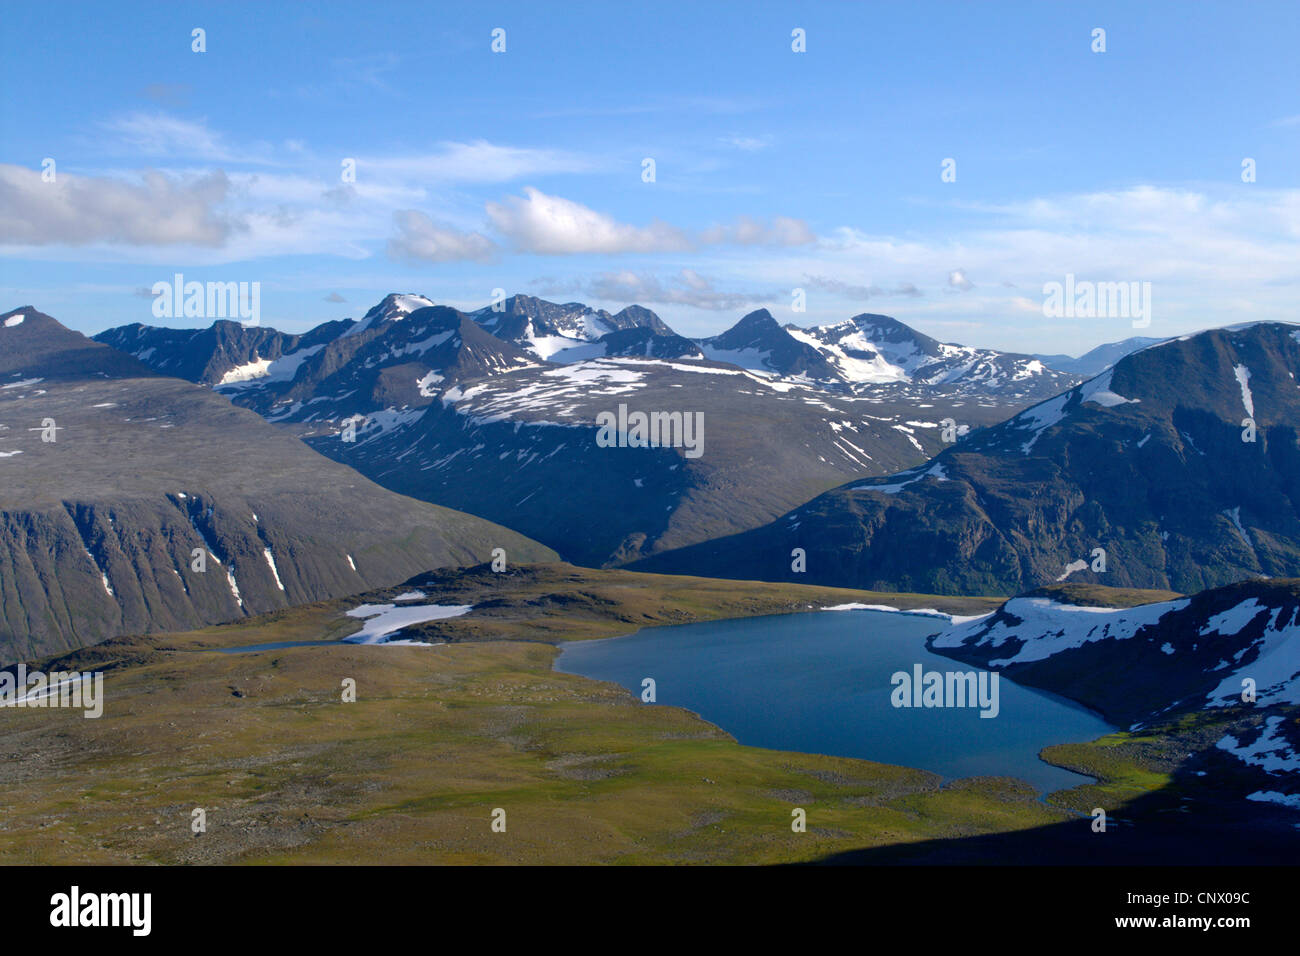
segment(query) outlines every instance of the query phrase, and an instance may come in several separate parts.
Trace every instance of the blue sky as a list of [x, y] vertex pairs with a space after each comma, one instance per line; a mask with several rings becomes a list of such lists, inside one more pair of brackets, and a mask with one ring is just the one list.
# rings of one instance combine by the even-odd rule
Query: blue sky
[[[464, 309], [483, 305], [497, 288], [614, 309], [639, 301], [688, 336], [718, 333], [754, 307], [804, 326], [878, 311], [944, 340], [1023, 351], [1075, 352], [1135, 334], [1128, 320], [1044, 318], [1043, 283], [1064, 279], [1151, 282], [1152, 324], [1140, 334], [1160, 335], [1257, 318], [1296, 320], [1300, 251], [1300, 14], [1297, 4], [768, 4], [764, 3], [546, 4], [124, 4], [8, 6], [0, 30], [6, 77], [0, 129], [0, 309], [32, 304], [84, 332], [152, 318], [149, 287], [180, 272], [190, 281], [259, 281], [263, 324], [294, 331], [364, 311], [389, 291], [418, 292]], [[806, 53], [791, 51], [792, 29], [806, 30]], [[206, 30], [206, 53], [191, 51], [193, 28]], [[492, 29], [505, 29], [506, 52], [491, 51]], [[1106, 52], [1092, 52], [1094, 27], [1106, 30]], [[956, 182], [941, 181], [941, 163], [956, 160]], [[806, 312], [791, 311], [794, 288], [806, 291]], [[341, 180], [344, 159], [356, 159], [356, 182]], [[1256, 182], [1241, 181], [1245, 157], [1256, 161]], [[40, 178], [45, 157], [56, 161], [54, 182]], [[655, 159], [655, 182], [642, 182], [645, 158]]]

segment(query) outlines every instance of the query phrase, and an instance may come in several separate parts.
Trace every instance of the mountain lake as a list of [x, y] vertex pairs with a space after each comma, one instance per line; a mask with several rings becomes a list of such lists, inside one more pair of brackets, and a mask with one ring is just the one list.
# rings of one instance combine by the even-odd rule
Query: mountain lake
[[[928, 651], [924, 641], [948, 626], [944, 617], [873, 610], [839, 610], [727, 620], [647, 629], [619, 638], [562, 643], [555, 670], [619, 684], [641, 698], [645, 678], [654, 680], [655, 703], [687, 708], [732, 734], [741, 744], [773, 749], [851, 757], [928, 770], [949, 779], [974, 776], [1011, 776], [1027, 781], [1043, 793], [1087, 783], [1091, 778], [1043, 762], [1037, 754], [1048, 745], [1091, 740], [1116, 730], [1093, 712], [1060, 697], [1014, 684], [1006, 678]], [[966, 706], [895, 706], [896, 702], [922, 703], [921, 691], [907, 689], [916, 674], [976, 673], [985, 707], [977, 694]]]

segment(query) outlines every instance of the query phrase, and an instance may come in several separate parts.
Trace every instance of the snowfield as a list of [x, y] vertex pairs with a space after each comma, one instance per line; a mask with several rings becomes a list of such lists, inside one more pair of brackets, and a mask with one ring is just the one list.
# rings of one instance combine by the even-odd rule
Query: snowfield
[[1232, 610], [1213, 617], [1201, 634], [1235, 634], [1261, 614], [1271, 610], [1272, 614], [1261, 636], [1235, 654], [1233, 662], [1219, 665], [1231, 669], [1207, 696], [1210, 706], [1223, 706], [1239, 701], [1245, 677], [1255, 681], [1257, 704], [1300, 704], [1300, 617], [1300, 607], [1290, 620], [1280, 620], [1281, 609], [1270, 609], [1250, 599]]
[[349, 617], [366, 619], [360, 632], [343, 639], [344, 643], [372, 645], [376, 644], [418, 646], [435, 646], [424, 642], [406, 640], [394, 640], [389, 637], [412, 625], [465, 615], [473, 609], [473, 605], [448, 606], [436, 605], [420, 605], [399, 607], [395, 604], [364, 604], [346, 612]]
[[950, 629], [934, 639], [933, 647], [956, 648], [964, 645], [1001, 648], [1009, 642], [1019, 644], [1009, 656], [989, 661], [989, 666], [994, 668], [1043, 660], [1058, 653], [1098, 641], [1130, 639], [1142, 628], [1157, 622], [1166, 614], [1186, 608], [1191, 601], [1184, 599], [1124, 609], [1087, 607], [1057, 603], [1047, 598], [1015, 598], [1004, 604], [1004, 612], [1020, 619], [1021, 624], [1013, 625], [1002, 619], [989, 620], [982, 618]]
[[1216, 744], [1217, 748], [1231, 753], [1248, 764], [1259, 767], [1272, 774], [1292, 774], [1300, 772], [1300, 755], [1291, 749], [1290, 745], [1278, 732], [1284, 718], [1280, 716], [1268, 717], [1264, 727], [1255, 741], [1246, 745], [1231, 735], [1226, 735]]

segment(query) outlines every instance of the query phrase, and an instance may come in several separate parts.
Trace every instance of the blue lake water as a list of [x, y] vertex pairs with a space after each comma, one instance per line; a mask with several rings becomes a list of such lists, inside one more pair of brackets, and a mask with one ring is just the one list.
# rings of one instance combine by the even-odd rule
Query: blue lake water
[[982, 775], [1015, 776], [1045, 792], [1086, 783], [1090, 778], [1042, 762], [1036, 754], [1047, 745], [1090, 740], [1116, 730], [1090, 711], [1059, 698], [999, 678], [997, 717], [982, 718], [978, 707], [895, 707], [891, 701], [895, 672], [913, 673], [917, 663], [926, 671], [978, 671], [975, 667], [928, 652], [924, 640], [946, 626], [941, 618], [862, 610], [792, 614], [647, 629], [621, 638], [562, 644], [556, 670], [620, 684], [640, 696], [644, 677], [655, 679], [656, 704], [686, 707], [732, 734], [740, 743], [767, 748], [859, 758], [929, 770], [948, 778]]

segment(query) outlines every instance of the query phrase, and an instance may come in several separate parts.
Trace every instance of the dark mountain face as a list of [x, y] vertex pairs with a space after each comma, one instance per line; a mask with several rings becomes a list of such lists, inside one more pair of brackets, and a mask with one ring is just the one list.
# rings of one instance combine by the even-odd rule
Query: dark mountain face
[[151, 376], [151, 371], [135, 358], [90, 340], [30, 306], [25, 306], [0, 315], [0, 383], [8, 387], [16, 380], [32, 377], [47, 379], [73, 379], [91, 375], [102, 377]]
[[[351, 444], [341, 440], [338, 421], [304, 420], [300, 433], [320, 452], [347, 463], [388, 488], [478, 514], [536, 536], [572, 560], [591, 565], [616, 564], [646, 554], [755, 526], [846, 476], [886, 472], [900, 463], [916, 463], [942, 446], [938, 419], [968, 412], [939, 403], [923, 410], [906, 403], [832, 395], [810, 388], [789, 387], [730, 367], [698, 362], [665, 363], [647, 359], [602, 359], [570, 365], [526, 368], [443, 388], [436, 401], [423, 408], [392, 409], [368, 417]], [[677, 413], [702, 422], [701, 449], [693, 458], [684, 447], [606, 447], [599, 444], [598, 416], [617, 413], [620, 404], [630, 411]], [[313, 415], [316, 405], [305, 405], [298, 414]]]
[[[1090, 608], [1075, 599], [1074, 585], [1057, 585], [1014, 598], [990, 615], [951, 627], [930, 642], [936, 652], [1006, 673], [1015, 680], [1065, 694], [1099, 710], [1123, 726], [1241, 702], [1244, 676], [1255, 680], [1257, 704], [1300, 703], [1300, 579], [1248, 580], [1180, 598], [1127, 608]], [[1083, 586], [1082, 593], [1106, 590]]]
[[[574, 561], [596, 565], [617, 563], [760, 525], [802, 501], [851, 478], [887, 473], [916, 464], [942, 448], [945, 417], [974, 429], [994, 423], [1018, 406], [1002, 397], [973, 401], [962, 387], [893, 383], [853, 394], [839, 383], [829, 390], [808, 371], [833, 374], [816, 349], [795, 340], [766, 313], [755, 313], [719, 339], [742, 352], [758, 344], [796, 378], [703, 360], [699, 345], [674, 334], [649, 311], [632, 306], [614, 315], [517, 295], [499, 313], [484, 309], [467, 316], [447, 307], [422, 307], [408, 295], [388, 297], [361, 322], [326, 343], [296, 349], [259, 369], [260, 375], [219, 386], [219, 391], [392, 490], [471, 512], [537, 536]], [[680, 447], [598, 447], [596, 417], [622, 404], [632, 410], [704, 417], [705, 441], [700, 457], [687, 457]], [[524, 342], [530, 351], [497, 337], [491, 329]], [[356, 442], [343, 441], [349, 420], [355, 427]]]
[[530, 355], [488, 333], [466, 315], [446, 306], [423, 307], [399, 319], [378, 323], [358, 334], [345, 334], [308, 355], [287, 374], [256, 379], [224, 389], [236, 400], [276, 420], [315, 420], [375, 412], [384, 409], [419, 409], [433, 402], [441, 389], [460, 382], [539, 364]]
[[608, 321], [617, 330], [625, 330], [633, 328], [647, 329], [655, 335], [672, 336], [677, 334], [652, 311], [638, 305], [630, 305], [611, 316]]
[[[390, 493], [203, 387], [155, 374], [127, 355], [78, 335], [32, 309], [21, 309], [0, 317], [0, 566], [0, 661], [14, 661], [84, 646], [122, 633], [195, 627], [398, 582], [430, 566], [471, 565], [489, 559], [492, 547], [503, 547], [519, 561], [548, 559], [553, 553], [507, 528]], [[205, 570], [196, 570], [194, 549], [200, 549]], [[21, 313], [23, 323], [6, 324]]]
[[696, 343], [673, 333], [661, 334], [648, 327], [641, 326], [623, 329], [603, 335], [597, 342], [604, 348], [597, 357], [644, 357], [668, 360], [685, 359], [702, 359], [703, 355]]
[[[516, 346], [538, 359], [561, 362], [578, 361], [615, 353], [603, 345], [611, 334], [645, 329], [650, 335], [676, 337], [674, 332], [652, 312], [639, 306], [630, 306], [613, 315], [603, 310], [594, 310], [580, 303], [556, 304], [527, 295], [515, 295], [501, 302], [500, 311], [489, 306], [471, 313], [471, 317], [492, 335]], [[615, 340], [615, 347], [628, 348], [629, 343], [648, 338], [623, 336]], [[663, 346], [670, 352], [673, 347]]]
[[303, 336], [286, 334], [270, 328], [252, 327], [228, 320], [219, 320], [206, 330], [180, 330], [149, 327], [138, 323], [107, 330], [94, 337], [96, 341], [130, 354], [159, 373], [209, 385], [225, 384], [264, 374], [268, 365], [292, 356], [301, 357], [306, 349], [316, 349], [339, 336], [353, 324], [347, 320], [325, 323]]
[[[1102, 375], [993, 427], [972, 434], [921, 467], [886, 478], [844, 485], [749, 533], [650, 558], [638, 568], [728, 577], [787, 580], [878, 589], [948, 593], [1013, 593], [1061, 579], [1194, 591], [1258, 575], [1300, 575], [1300, 387], [1300, 334], [1293, 325], [1263, 324], [1244, 329], [1211, 331], [1131, 354]], [[807, 573], [793, 574], [789, 554], [794, 547], [807, 550]], [[1103, 572], [1095, 549], [1106, 552]]]
[[827, 381], [838, 380], [836, 371], [816, 348], [797, 340], [785, 329], [781, 327], [765, 308], [750, 313], [725, 332], [698, 342], [707, 358], [745, 368], [788, 376], [800, 376]]

